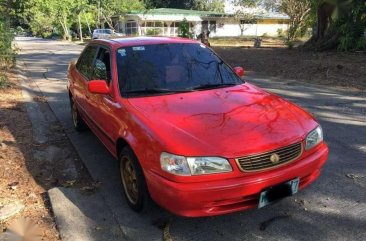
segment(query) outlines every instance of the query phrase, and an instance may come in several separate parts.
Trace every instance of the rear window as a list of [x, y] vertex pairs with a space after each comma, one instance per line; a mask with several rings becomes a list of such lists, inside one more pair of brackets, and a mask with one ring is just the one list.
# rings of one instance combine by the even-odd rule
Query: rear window
[[77, 64], [77, 68], [85, 77], [89, 79], [91, 76], [93, 69], [93, 62], [97, 51], [97, 47], [95, 46], [88, 46], [80, 57]]

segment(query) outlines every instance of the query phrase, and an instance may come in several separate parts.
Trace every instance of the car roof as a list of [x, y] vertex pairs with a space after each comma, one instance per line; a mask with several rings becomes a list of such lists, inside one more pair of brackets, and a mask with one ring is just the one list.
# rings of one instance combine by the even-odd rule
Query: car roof
[[109, 45], [117, 48], [120, 47], [126, 46], [145, 45], [161, 44], [178, 43], [199, 43], [198, 41], [190, 39], [185, 38], [173, 37], [126, 37], [128, 38], [108, 39], [100, 39], [91, 41], [91, 43], [100, 43]]

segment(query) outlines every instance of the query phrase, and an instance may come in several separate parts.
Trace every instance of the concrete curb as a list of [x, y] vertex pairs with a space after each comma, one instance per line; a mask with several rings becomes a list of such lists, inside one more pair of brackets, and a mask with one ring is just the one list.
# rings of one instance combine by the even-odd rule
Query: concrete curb
[[[54, 211], [57, 226], [60, 232], [61, 237], [63, 241], [88, 240], [88, 241], [113, 240], [126, 240], [117, 223], [110, 223], [109, 215], [106, 211], [106, 206], [101, 195], [98, 193], [88, 195], [82, 194], [78, 189], [58, 188], [54, 188], [48, 191], [53, 211]], [[93, 214], [93, 216], [87, 216], [87, 214]]]

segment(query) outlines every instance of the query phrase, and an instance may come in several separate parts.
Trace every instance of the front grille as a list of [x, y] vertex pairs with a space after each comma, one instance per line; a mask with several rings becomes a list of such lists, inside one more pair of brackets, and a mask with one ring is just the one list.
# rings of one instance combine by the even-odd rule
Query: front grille
[[301, 155], [302, 151], [302, 146], [301, 142], [299, 143], [293, 144], [289, 146], [264, 153], [252, 155], [236, 159], [237, 164], [242, 171], [257, 171], [274, 167], [290, 162], [296, 159]]

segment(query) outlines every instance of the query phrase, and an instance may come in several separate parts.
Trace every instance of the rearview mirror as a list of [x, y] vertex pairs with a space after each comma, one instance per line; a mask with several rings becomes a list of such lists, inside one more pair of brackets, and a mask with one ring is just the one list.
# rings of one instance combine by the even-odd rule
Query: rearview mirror
[[108, 86], [105, 80], [92, 80], [88, 82], [88, 91], [95, 94], [109, 94], [110, 91]]
[[240, 77], [243, 77], [244, 75], [244, 69], [241, 67], [234, 67], [233, 69], [236, 74]]

